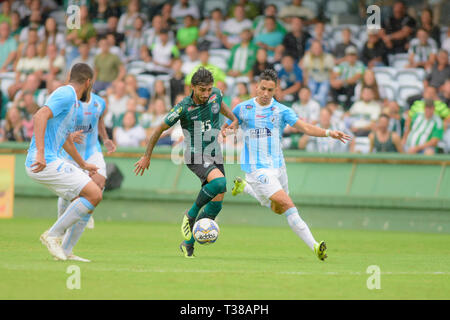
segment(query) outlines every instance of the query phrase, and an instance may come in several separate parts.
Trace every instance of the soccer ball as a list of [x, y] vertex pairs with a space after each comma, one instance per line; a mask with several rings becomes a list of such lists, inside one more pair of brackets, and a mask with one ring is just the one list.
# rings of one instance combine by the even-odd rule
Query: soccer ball
[[208, 218], [204, 218], [197, 221], [194, 225], [193, 230], [193, 234], [194, 238], [198, 243], [203, 244], [210, 244], [214, 243], [217, 239], [219, 235], [220, 230], [218, 224], [213, 220]]

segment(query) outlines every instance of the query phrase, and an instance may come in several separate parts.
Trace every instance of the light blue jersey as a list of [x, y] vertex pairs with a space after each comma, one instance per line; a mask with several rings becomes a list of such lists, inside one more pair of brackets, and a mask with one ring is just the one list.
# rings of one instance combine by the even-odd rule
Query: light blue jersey
[[[84, 135], [84, 140], [82, 144], [74, 143], [78, 152], [84, 160], [90, 159], [91, 155], [97, 152], [101, 152], [101, 147], [98, 138], [98, 122], [105, 110], [106, 106], [105, 100], [99, 96], [91, 92], [91, 98], [89, 102], [80, 102], [80, 108], [78, 108], [75, 115], [76, 119], [75, 127], [74, 131], [78, 131], [81, 130]], [[62, 155], [64, 158], [72, 160], [73, 159], [62, 149]]]
[[241, 155], [241, 168], [244, 172], [249, 173], [262, 168], [279, 168], [284, 166], [284, 159], [281, 142], [283, 131], [287, 124], [292, 126], [297, 122], [298, 117], [292, 109], [272, 99], [270, 105], [262, 107], [257, 103], [255, 97], [237, 105], [232, 111], [238, 119], [243, 135], [244, 146]]
[[[53, 117], [48, 120], [45, 132], [44, 143], [44, 154], [47, 165], [48, 164], [60, 157], [59, 154], [69, 134], [73, 132], [75, 125], [75, 113], [79, 104], [75, 90], [72, 86], [66, 85], [58, 88], [48, 97], [44, 105], [46, 106], [52, 111]], [[34, 163], [37, 152], [34, 133], [28, 150], [25, 166], [29, 167]]]

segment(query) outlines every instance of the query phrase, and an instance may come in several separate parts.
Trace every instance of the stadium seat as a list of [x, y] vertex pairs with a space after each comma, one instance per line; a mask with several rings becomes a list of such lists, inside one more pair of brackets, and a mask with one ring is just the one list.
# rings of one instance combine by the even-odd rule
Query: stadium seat
[[448, 27], [444, 26], [441, 27], [441, 32], [440, 37], [441, 43], [444, 42], [444, 41], [447, 37], [447, 33]]
[[137, 74], [136, 77], [137, 82], [144, 87], [148, 88], [150, 91], [152, 95], [153, 93], [154, 82], [156, 78], [156, 77], [152, 75], [144, 74]]
[[306, 0], [304, 0], [301, 5], [311, 10], [316, 16], [319, 14], [320, 10], [320, 1]]
[[212, 56], [220, 56], [224, 58], [226, 60], [228, 60], [231, 54], [231, 51], [227, 49], [210, 49], [209, 51], [209, 55]]
[[354, 153], [355, 152], [364, 154], [368, 154], [370, 151], [370, 139], [367, 137], [355, 137]]
[[214, 65], [224, 71], [226, 71], [228, 67], [227, 60], [221, 56], [210, 56], [209, 61], [210, 64]]
[[391, 66], [397, 69], [401, 69], [406, 67], [409, 62], [409, 57], [407, 53], [403, 54], [403, 53], [399, 54], [395, 54], [392, 58], [392, 63], [390, 63]]
[[397, 91], [397, 98], [396, 100], [400, 106], [400, 107], [404, 108], [408, 107], [407, 103], [407, 99], [412, 96], [415, 95], [422, 94], [423, 90], [423, 86], [421, 82], [418, 82], [414, 84], [400, 84]]
[[228, 7], [229, 4], [227, 0], [204, 0], [202, 6], [202, 15], [205, 17], [209, 17], [212, 10], [217, 8], [221, 9], [222, 13], [225, 14], [227, 13]]
[[388, 83], [388, 84], [394, 81], [396, 76], [397, 70], [391, 67], [374, 67], [373, 70], [375, 74], [376, 79], [379, 84]]
[[379, 86], [382, 88], [386, 95], [386, 98], [389, 100], [396, 101], [397, 99], [397, 86], [396, 82], [393, 81], [389, 83], [379, 83]]
[[412, 69], [408, 69], [398, 70], [395, 78], [396, 78], [397, 82], [403, 84], [408, 84], [413, 83], [420, 82], [424, 80], [426, 74], [424, 69], [418, 68], [410, 68]]

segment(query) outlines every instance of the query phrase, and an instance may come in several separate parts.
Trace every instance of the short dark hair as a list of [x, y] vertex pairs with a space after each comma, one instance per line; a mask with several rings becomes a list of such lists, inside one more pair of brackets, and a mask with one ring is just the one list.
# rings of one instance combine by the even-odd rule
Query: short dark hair
[[81, 84], [85, 83], [87, 79], [93, 79], [94, 73], [92, 69], [88, 64], [82, 63], [76, 63], [72, 68], [70, 72], [70, 75], [69, 82], [73, 82], [76, 83]]
[[382, 115], [381, 113], [378, 119], [378, 120], [382, 118], [386, 118], [389, 122], [390, 118], [390, 116], [388, 114], [384, 113], [382, 113]]
[[259, 81], [265, 80], [267, 81], [271, 81], [275, 82], [276, 85], [278, 78], [277, 72], [273, 69], [266, 69], [260, 74], [259, 79]]
[[214, 83], [214, 79], [212, 73], [207, 69], [203, 67], [200, 67], [193, 75], [191, 80], [191, 84], [195, 86], [200, 84], [204, 84], [208, 85]]

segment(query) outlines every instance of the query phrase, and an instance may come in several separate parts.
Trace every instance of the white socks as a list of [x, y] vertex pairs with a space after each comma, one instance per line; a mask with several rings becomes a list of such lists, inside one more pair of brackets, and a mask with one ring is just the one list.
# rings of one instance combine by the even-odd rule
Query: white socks
[[314, 245], [317, 243], [314, 238], [309, 228], [299, 215], [297, 208], [295, 207], [289, 209], [283, 213], [286, 217], [289, 225], [294, 232], [307, 244], [310, 249], [314, 251]]
[[57, 203], [58, 211], [58, 220], [61, 217], [66, 210], [69, 205], [70, 205], [71, 201], [65, 199], [61, 197], [59, 197], [58, 200], [58, 205]]
[[67, 229], [71, 227], [80, 220], [84, 218], [88, 220], [90, 216], [89, 212], [93, 211], [95, 207], [86, 199], [81, 197], [71, 202], [65, 211], [63, 215], [59, 217], [55, 224], [50, 228], [48, 235], [54, 237], [62, 237]]

